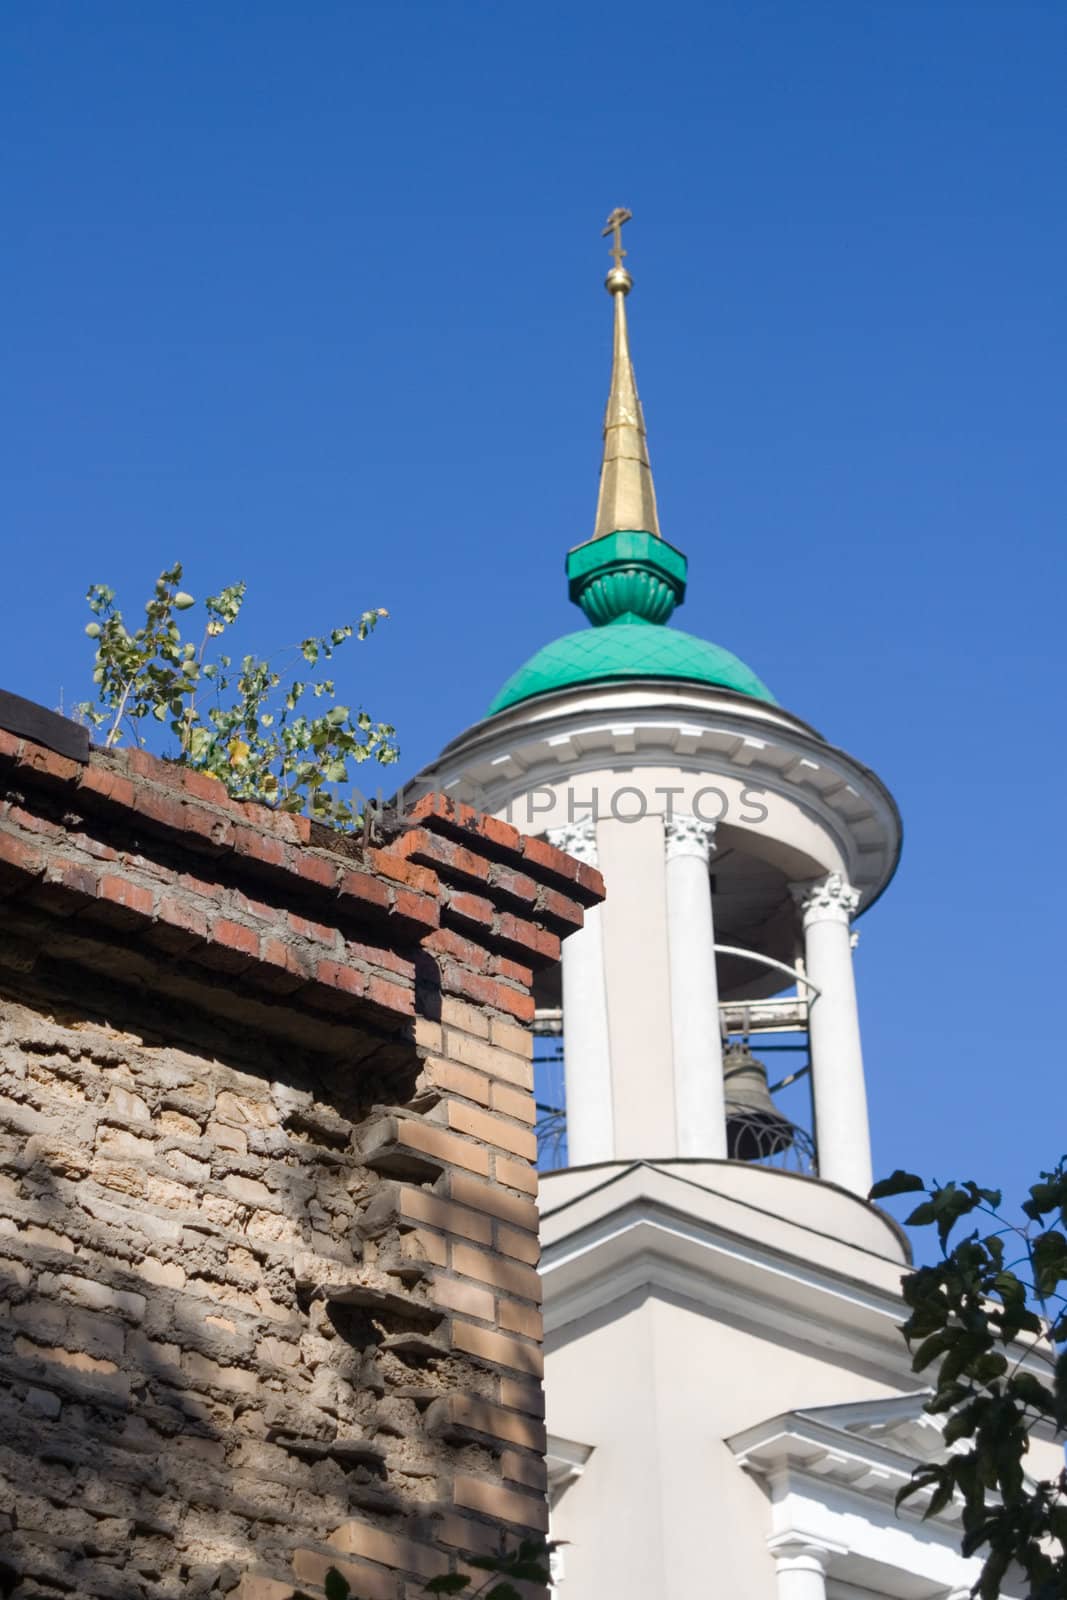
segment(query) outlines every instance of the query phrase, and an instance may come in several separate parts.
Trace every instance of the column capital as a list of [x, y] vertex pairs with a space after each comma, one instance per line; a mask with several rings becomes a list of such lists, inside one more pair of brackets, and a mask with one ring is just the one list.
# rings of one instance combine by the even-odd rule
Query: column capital
[[665, 822], [666, 856], [668, 861], [681, 857], [690, 856], [697, 857], [707, 864], [715, 847], [714, 840], [717, 822], [705, 822], [690, 814], [675, 814]]
[[768, 1540], [768, 1549], [775, 1561], [778, 1571], [805, 1571], [819, 1573], [825, 1577], [832, 1555], [845, 1553], [844, 1547], [797, 1532], [792, 1532], [776, 1536]]
[[590, 816], [572, 820], [560, 827], [547, 830], [547, 836], [549, 843], [587, 865], [595, 867], [598, 863], [595, 820]]
[[810, 882], [791, 885], [791, 892], [801, 912], [805, 928], [818, 921], [837, 921], [847, 926], [859, 905], [860, 891], [853, 888], [842, 874], [833, 872], [820, 879]]

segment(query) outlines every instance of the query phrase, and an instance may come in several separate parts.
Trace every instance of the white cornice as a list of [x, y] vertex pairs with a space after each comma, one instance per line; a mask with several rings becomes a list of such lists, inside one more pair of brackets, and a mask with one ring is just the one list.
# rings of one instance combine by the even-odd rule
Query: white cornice
[[895, 870], [901, 839], [900, 818], [891, 794], [871, 771], [786, 712], [727, 692], [652, 679], [639, 685], [588, 685], [539, 697], [474, 726], [453, 742], [408, 786], [411, 794], [438, 786], [497, 814], [534, 788], [596, 771], [608, 765], [636, 771], [664, 765], [765, 789], [795, 805], [829, 835], [866, 907], [881, 893]]
[[[786, 1216], [762, 1213], [659, 1168], [641, 1164], [619, 1171], [606, 1183], [543, 1215], [541, 1264], [546, 1342], [549, 1353], [567, 1342], [583, 1318], [647, 1292], [682, 1299], [704, 1315], [775, 1333], [786, 1341], [861, 1364], [901, 1390], [912, 1390], [916, 1382], [899, 1326], [908, 1314], [897, 1285], [906, 1266], [859, 1244], [833, 1238]], [[826, 1197], [828, 1219], [857, 1200], [829, 1191]], [[1047, 1377], [1047, 1364], [1037, 1355], [1019, 1351], [1020, 1363]]]
[[567, 1329], [584, 1317], [643, 1290], [684, 1298], [706, 1314], [752, 1325], [762, 1331], [772, 1330], [791, 1342], [837, 1353], [883, 1371], [893, 1381], [904, 1382], [909, 1371], [908, 1356], [898, 1331], [904, 1312], [899, 1297], [815, 1268], [802, 1261], [674, 1214], [652, 1201], [636, 1200], [575, 1235], [547, 1248], [541, 1261], [546, 1339], [551, 1350], [566, 1337]]

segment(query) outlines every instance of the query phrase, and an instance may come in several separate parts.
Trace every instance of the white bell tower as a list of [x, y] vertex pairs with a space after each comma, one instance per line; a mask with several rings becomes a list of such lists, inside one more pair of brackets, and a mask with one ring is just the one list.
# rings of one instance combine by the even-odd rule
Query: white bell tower
[[[549, 1047], [562, 1036], [568, 1164], [541, 1173], [547, 1407], [553, 1534], [564, 1541], [558, 1587], [562, 1600], [643, 1600], [698, 1595], [735, 1600], [874, 1600], [878, 1596], [947, 1597], [972, 1583], [976, 1563], [962, 1561], [951, 1515], [901, 1523], [892, 1511], [895, 1491], [935, 1438], [898, 1332], [906, 1244], [894, 1222], [866, 1199], [873, 1173], [854, 965], [855, 923], [891, 881], [902, 835], [894, 799], [873, 772], [788, 711], [734, 654], [666, 625], [686, 593], [687, 558], [662, 538], [629, 344], [620, 229], [628, 213], [612, 215], [614, 354], [595, 536], [567, 556], [570, 594], [593, 625], [550, 643], [508, 679], [485, 719], [457, 737], [418, 779], [542, 836], [603, 871], [607, 899], [565, 944], [561, 970], [543, 992], [537, 1024]], [[769, 1090], [761, 1055], [782, 1067], [777, 1099]]]

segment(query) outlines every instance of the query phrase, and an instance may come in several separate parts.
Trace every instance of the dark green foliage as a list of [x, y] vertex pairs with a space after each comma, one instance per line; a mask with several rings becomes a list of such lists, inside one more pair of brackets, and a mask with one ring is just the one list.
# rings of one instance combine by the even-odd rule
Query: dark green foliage
[[[1055, 1354], [1067, 1336], [1067, 1157], [1032, 1186], [1021, 1208], [1028, 1221], [1016, 1226], [1000, 1215], [1001, 1193], [970, 1182], [926, 1185], [920, 1178], [899, 1170], [872, 1188], [872, 1200], [914, 1192], [925, 1195], [906, 1220], [909, 1225], [935, 1227], [942, 1258], [905, 1276], [902, 1288], [910, 1314], [902, 1329], [913, 1356], [913, 1370], [924, 1374], [934, 1390], [925, 1410], [944, 1419], [944, 1442], [955, 1447], [941, 1461], [920, 1467], [896, 1498], [898, 1505], [922, 1490], [929, 1492], [926, 1518], [958, 1498], [963, 1504], [963, 1554], [985, 1556], [975, 1593], [982, 1600], [998, 1600], [1006, 1574], [1025, 1574], [1029, 1600], [1067, 1600], [1067, 1473], [1039, 1481], [1026, 1476], [1024, 1463], [1035, 1426], [1061, 1437], [1067, 1427], [1067, 1352]], [[949, 1243], [956, 1225], [969, 1216], [980, 1224], [954, 1244]]]

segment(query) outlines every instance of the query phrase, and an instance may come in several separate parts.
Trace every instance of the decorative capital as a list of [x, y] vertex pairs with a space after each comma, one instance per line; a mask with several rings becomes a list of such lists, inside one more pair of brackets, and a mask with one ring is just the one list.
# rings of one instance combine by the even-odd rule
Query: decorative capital
[[817, 921], [839, 921], [847, 927], [860, 902], [860, 892], [852, 887], [842, 874], [834, 872], [815, 882], [793, 885], [790, 890], [801, 911], [805, 928]]
[[775, 1560], [777, 1571], [798, 1571], [807, 1572], [826, 1576], [832, 1556], [846, 1553], [845, 1547], [828, 1540], [812, 1537], [799, 1529], [774, 1536], [767, 1541], [769, 1551]]
[[717, 822], [706, 822], [687, 814], [676, 814], [665, 822], [666, 856], [668, 861], [682, 857], [691, 856], [699, 858], [707, 865], [713, 850]]
[[585, 864], [594, 867], [598, 864], [595, 820], [590, 816], [571, 821], [561, 827], [548, 830], [547, 837], [550, 844]]

